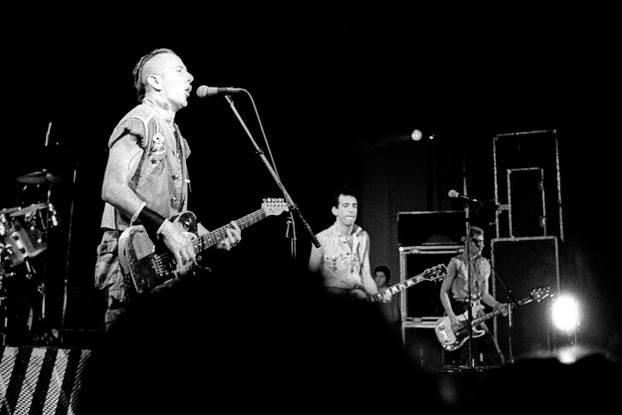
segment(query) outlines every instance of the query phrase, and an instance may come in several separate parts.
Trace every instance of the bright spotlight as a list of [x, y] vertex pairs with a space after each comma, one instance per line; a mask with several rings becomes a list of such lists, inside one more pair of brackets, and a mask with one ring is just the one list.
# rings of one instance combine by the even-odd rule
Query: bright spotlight
[[411, 139], [415, 141], [420, 141], [422, 137], [422, 133], [420, 130], [416, 129], [411, 133]]
[[577, 299], [570, 295], [567, 294], [561, 295], [554, 299], [551, 308], [552, 323], [558, 330], [569, 333], [574, 331], [578, 328], [579, 322], [579, 305]]

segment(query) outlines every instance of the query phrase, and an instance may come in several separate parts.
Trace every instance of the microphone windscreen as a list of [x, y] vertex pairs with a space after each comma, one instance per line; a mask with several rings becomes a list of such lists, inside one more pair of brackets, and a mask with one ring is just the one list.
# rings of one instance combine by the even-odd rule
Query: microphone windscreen
[[198, 97], [203, 98], [207, 96], [209, 88], [205, 85], [202, 85], [197, 88], [196, 93]]

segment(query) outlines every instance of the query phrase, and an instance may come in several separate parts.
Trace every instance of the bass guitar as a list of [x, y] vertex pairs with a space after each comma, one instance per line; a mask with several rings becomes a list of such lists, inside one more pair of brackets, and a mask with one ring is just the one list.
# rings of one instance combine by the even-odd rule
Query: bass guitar
[[[434, 328], [436, 336], [442, 347], [448, 351], [454, 351], [462, 347], [469, 337], [468, 322], [468, 311], [459, 315], [458, 318], [461, 322], [460, 326], [454, 330], [448, 316], [441, 318], [436, 324]], [[535, 301], [539, 302], [551, 296], [551, 290], [549, 286], [542, 288], [535, 288], [531, 290], [529, 296], [520, 300], [515, 303], [506, 304], [495, 310], [472, 319], [471, 326], [473, 330], [473, 337], [479, 337], [485, 333], [485, 330], [478, 329], [477, 326], [489, 319], [503, 312], [509, 308], [515, 308]], [[472, 308], [472, 315], [477, 316], [483, 309], [482, 304], [476, 303]]]

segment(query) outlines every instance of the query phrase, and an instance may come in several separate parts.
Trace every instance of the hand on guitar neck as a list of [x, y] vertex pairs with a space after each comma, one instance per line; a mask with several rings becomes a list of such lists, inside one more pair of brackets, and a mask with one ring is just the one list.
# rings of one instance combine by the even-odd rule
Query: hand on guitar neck
[[[195, 241], [197, 236], [193, 233], [183, 231], [181, 227], [167, 220], [162, 223], [158, 233], [163, 243], [170, 251], [174, 257], [176, 265], [176, 271], [181, 274], [185, 274], [194, 267], [198, 265], [195, 250], [193, 246], [193, 241]], [[241, 238], [241, 230], [239, 226], [235, 221], [230, 221], [231, 226], [225, 229], [225, 238], [216, 244], [216, 248], [220, 249], [229, 250], [240, 242]], [[209, 232], [200, 224], [197, 224], [199, 236]]]

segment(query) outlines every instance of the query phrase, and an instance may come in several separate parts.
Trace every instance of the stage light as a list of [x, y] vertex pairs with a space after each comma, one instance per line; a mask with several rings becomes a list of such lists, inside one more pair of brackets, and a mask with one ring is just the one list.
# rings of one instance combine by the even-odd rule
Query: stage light
[[578, 300], [569, 294], [564, 294], [554, 298], [551, 307], [551, 316], [554, 327], [560, 331], [570, 334], [576, 331], [579, 325], [580, 317], [580, 310]]
[[411, 139], [414, 141], [420, 141], [423, 135], [421, 131], [417, 129], [415, 129], [411, 134]]

